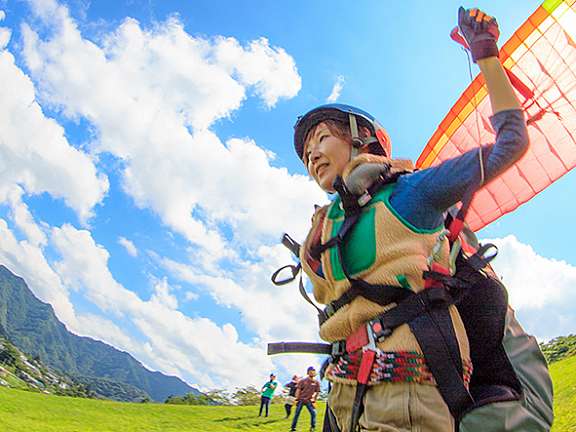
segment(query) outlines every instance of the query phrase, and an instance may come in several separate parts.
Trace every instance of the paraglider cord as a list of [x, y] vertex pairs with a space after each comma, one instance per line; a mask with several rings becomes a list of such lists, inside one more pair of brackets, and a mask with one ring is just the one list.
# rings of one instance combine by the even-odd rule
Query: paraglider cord
[[[483, 186], [485, 177], [484, 168], [483, 146], [481, 140], [480, 123], [479, 119], [480, 113], [479, 114], [477, 99], [476, 101], [477, 94], [474, 94], [474, 98], [472, 102], [474, 106], [476, 125], [477, 134], [479, 146], [479, 150], [478, 154], [479, 158], [480, 174], [480, 179], [479, 186]], [[473, 82], [472, 66], [471, 55], [469, 50], [464, 49], [467, 59], [469, 76], [471, 85]]]

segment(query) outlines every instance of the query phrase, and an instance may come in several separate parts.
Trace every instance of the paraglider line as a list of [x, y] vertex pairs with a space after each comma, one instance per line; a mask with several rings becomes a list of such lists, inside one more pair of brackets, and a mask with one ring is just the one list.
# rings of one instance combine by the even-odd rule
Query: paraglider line
[[[479, 115], [479, 105], [477, 102], [477, 92], [475, 92], [473, 98], [472, 102], [474, 107], [477, 133], [477, 138], [479, 146], [479, 153], [478, 151], [480, 170], [480, 180], [479, 184], [481, 187], [484, 183], [485, 176], [484, 172], [483, 153], [483, 146], [481, 140], [480, 124]], [[470, 53], [466, 51], [468, 66], [469, 78], [472, 85], [473, 82], [473, 78], [471, 62]]]

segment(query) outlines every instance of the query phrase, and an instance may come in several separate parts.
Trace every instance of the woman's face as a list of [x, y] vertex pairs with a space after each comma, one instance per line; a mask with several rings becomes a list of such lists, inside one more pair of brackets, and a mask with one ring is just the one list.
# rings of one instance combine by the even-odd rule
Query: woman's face
[[325, 123], [319, 123], [305, 144], [304, 151], [304, 160], [310, 175], [325, 192], [334, 192], [333, 184], [337, 176], [342, 174], [346, 165], [350, 161], [351, 144], [344, 139], [333, 134]]

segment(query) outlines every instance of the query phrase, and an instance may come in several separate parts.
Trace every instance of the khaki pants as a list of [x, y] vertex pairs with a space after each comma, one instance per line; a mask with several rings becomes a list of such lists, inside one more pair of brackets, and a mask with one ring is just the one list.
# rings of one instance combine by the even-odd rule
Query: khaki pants
[[[364, 398], [364, 411], [358, 422], [362, 431], [379, 432], [454, 432], [454, 420], [440, 394], [435, 386], [411, 383], [384, 383], [369, 387]], [[353, 385], [334, 383], [328, 399], [328, 403], [337, 420], [338, 425], [342, 432], [349, 432], [351, 412], [356, 389]]]

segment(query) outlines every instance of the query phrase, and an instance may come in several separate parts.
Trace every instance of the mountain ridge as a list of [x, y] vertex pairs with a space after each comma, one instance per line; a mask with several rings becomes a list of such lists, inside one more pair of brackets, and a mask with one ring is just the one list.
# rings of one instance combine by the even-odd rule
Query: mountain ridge
[[24, 279], [12, 273], [8, 268], [0, 264], [0, 332], [22, 351], [38, 357], [46, 364], [69, 375], [88, 379], [92, 377], [107, 379], [129, 384], [142, 390], [150, 396], [152, 400], [162, 402], [171, 395], [182, 395], [187, 393], [202, 394], [197, 390], [177, 377], [166, 375], [156, 371], [151, 371], [128, 353], [117, 349], [103, 342], [84, 336], [79, 336], [72, 333], [59, 321], [54, 313], [52, 306], [37, 299], [28, 287]]

